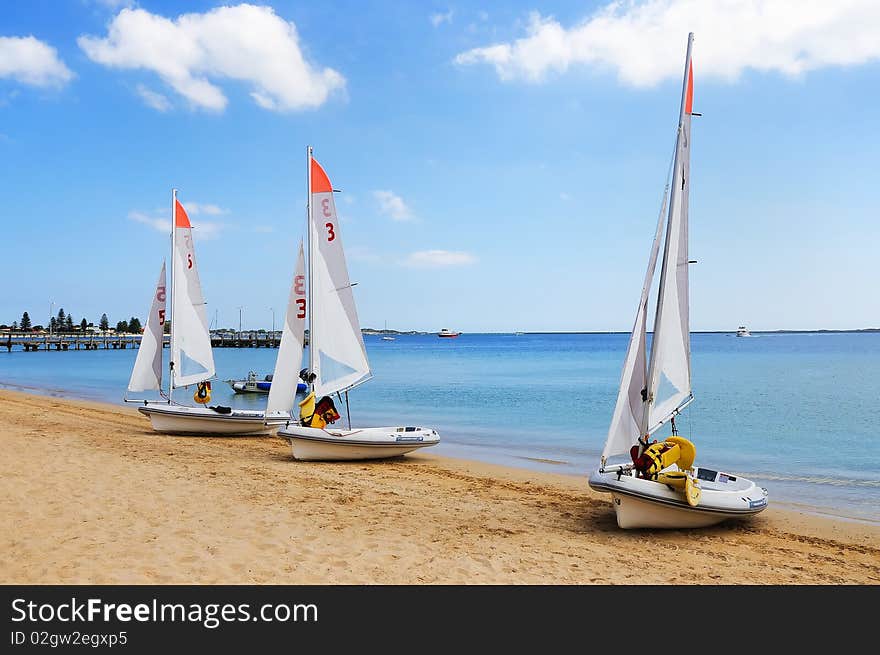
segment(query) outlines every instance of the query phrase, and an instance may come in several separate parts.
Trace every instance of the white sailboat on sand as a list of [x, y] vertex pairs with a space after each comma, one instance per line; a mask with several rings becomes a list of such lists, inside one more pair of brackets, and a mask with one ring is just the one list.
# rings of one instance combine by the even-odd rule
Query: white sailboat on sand
[[[154, 429], [162, 433], [205, 435], [250, 435], [273, 434], [290, 416], [268, 420], [263, 411], [235, 409], [219, 406], [210, 406], [210, 380], [216, 374], [207, 319], [195, 255], [190, 220], [172, 190], [172, 266], [169, 377], [167, 395], [162, 388], [163, 337], [166, 303], [165, 265], [163, 264], [150, 312], [128, 386], [127, 392], [158, 391], [165, 401], [132, 401], [126, 396], [125, 401], [142, 403], [138, 410], [149, 418]], [[173, 389], [197, 385], [193, 399], [203, 406], [182, 405], [173, 400]]]
[[[300, 420], [279, 430], [278, 436], [289, 440], [294, 458], [302, 460], [349, 460], [393, 457], [439, 443], [439, 434], [432, 428], [405, 426], [351, 429], [349, 391], [372, 377], [356, 309], [344, 253], [331, 183], [323, 169], [313, 157], [310, 146], [307, 151], [308, 190], [308, 237], [309, 265], [307, 306], [309, 318], [309, 363], [302, 375], [311, 388], [309, 393], [300, 404]], [[332, 399], [345, 400], [348, 429], [339, 429], [330, 426], [340, 418]], [[276, 369], [272, 387], [282, 376]]]
[[[599, 467], [588, 477], [591, 489], [611, 494], [618, 524], [622, 528], [686, 528], [712, 525], [731, 517], [752, 516], [767, 507], [767, 491], [746, 478], [695, 464], [696, 449], [692, 442], [678, 435], [674, 419], [692, 400], [689, 325], [688, 242], [688, 212], [690, 145], [693, 87], [691, 56], [693, 37], [691, 32], [688, 41], [680, 114], [670, 190], [668, 186], [659, 218], [635, 322], [624, 363], [617, 401]], [[668, 196], [668, 214], [650, 358], [647, 358], [647, 304], [660, 246]], [[669, 423], [672, 435], [661, 442], [651, 440], [650, 436]]]

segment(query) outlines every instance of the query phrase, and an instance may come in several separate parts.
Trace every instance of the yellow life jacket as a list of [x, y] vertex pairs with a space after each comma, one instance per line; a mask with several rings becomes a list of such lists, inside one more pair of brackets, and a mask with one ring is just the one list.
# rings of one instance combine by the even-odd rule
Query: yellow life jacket
[[309, 392], [305, 398], [298, 403], [300, 408], [300, 423], [305, 426], [317, 428], [323, 428], [326, 424], [320, 416], [315, 413], [315, 408], [316, 402], [314, 392]]
[[208, 404], [211, 400], [211, 385], [210, 381], [202, 381], [204, 382], [199, 382], [193, 396], [194, 401], [201, 404]]

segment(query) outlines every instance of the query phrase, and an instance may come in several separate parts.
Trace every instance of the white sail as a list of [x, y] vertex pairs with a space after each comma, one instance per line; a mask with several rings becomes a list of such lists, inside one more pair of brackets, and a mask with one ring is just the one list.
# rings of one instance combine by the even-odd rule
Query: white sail
[[677, 139], [665, 243], [649, 370], [648, 388], [649, 410], [642, 428], [650, 433], [674, 416], [675, 412], [692, 397], [690, 363], [688, 276], [688, 215], [690, 135], [693, 89], [691, 57], [692, 36], [690, 34], [685, 68], [679, 126]]
[[128, 386], [128, 391], [135, 392], [161, 390], [162, 370], [162, 344], [165, 321], [166, 301], [166, 276], [165, 265], [163, 261], [155, 292]]
[[331, 183], [322, 167], [310, 156], [310, 259], [310, 368], [315, 375], [314, 390], [317, 397], [348, 389], [370, 377], [370, 370], [344, 254]]
[[631, 447], [636, 444], [642, 433], [641, 424], [644, 412], [644, 403], [643, 392], [647, 386], [646, 353], [646, 336], [647, 306], [659, 251], [663, 229], [663, 220], [667, 205], [668, 187], [662, 202], [636, 317], [624, 361], [617, 401], [602, 456], [603, 462], [612, 456], [628, 454]]
[[301, 243], [292, 285], [279, 348], [267, 402], [266, 414], [288, 413], [293, 405], [298, 382], [298, 374], [301, 368], [304, 345], [304, 336], [307, 308], [304, 251]]
[[193, 245], [191, 225], [185, 210], [175, 197], [173, 201], [174, 248], [172, 253], [173, 261], [171, 330], [172, 387], [189, 385], [211, 378], [215, 372], [209, 329]]

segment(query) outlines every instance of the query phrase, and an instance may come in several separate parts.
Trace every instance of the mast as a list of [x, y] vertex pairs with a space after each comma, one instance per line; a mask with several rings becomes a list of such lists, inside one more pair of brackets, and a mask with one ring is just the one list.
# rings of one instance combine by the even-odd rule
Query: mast
[[[640, 430], [642, 437], [639, 442], [639, 456], [644, 449], [649, 435], [650, 412], [658, 382], [659, 372], [657, 367], [658, 339], [658, 330], [662, 323], [664, 290], [667, 276], [676, 272], [669, 270], [669, 260], [668, 253], [673, 236], [671, 230], [674, 214], [678, 208], [678, 178], [680, 167], [679, 152], [687, 107], [692, 50], [694, 34], [689, 32], [683, 79], [678, 128], [675, 150], [672, 181], [672, 194], [669, 203], [664, 252], [654, 324], [650, 362], [648, 368], [643, 415]], [[673, 238], [678, 238], [677, 233]]]
[[[314, 257], [312, 249], [313, 243], [312, 206], [311, 200], [312, 194], [312, 147], [307, 145], [307, 227], [308, 249], [308, 310], [307, 308], [309, 327], [309, 358], [308, 377], [311, 378], [314, 370], [315, 357], [314, 338], [313, 284], [314, 276]], [[314, 390], [314, 382], [308, 382], [310, 390]]]
[[[168, 403], [171, 403], [172, 394], [174, 386], [174, 363], [173, 359], [174, 347], [174, 337], [175, 325], [177, 318], [174, 314], [174, 301], [176, 297], [175, 285], [177, 280], [175, 273], [176, 239], [176, 223], [177, 189], [173, 187], [172, 192], [171, 251], [171, 308], [172, 320], [170, 330], [169, 369], [169, 380]], [[164, 347], [164, 329], [160, 344]]]

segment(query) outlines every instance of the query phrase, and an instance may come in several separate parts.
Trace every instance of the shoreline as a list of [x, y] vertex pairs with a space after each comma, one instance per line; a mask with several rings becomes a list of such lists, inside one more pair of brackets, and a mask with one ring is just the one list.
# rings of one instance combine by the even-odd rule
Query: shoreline
[[[689, 531], [623, 531], [617, 528], [608, 496], [590, 491], [583, 478], [436, 456], [425, 450], [392, 461], [316, 463], [293, 461], [287, 443], [275, 437], [200, 438], [159, 435], [134, 408], [3, 390], [0, 394], [0, 435], [10, 465], [1, 482], [5, 584], [808, 584], [880, 584], [880, 526], [819, 517], [772, 506], [752, 519], [728, 521], [712, 528]], [[646, 549], [652, 561], [676, 562], [674, 567], [647, 566]]]
[[[470, 443], [441, 440], [440, 448], [444, 451], [439, 457], [516, 469], [527, 472], [545, 473], [563, 476], [582, 481], [584, 488], [588, 488], [586, 481], [589, 474], [589, 468], [575, 472], [572, 462], [540, 456], [533, 456], [510, 453], [495, 453], [483, 446]], [[100, 407], [118, 409], [136, 407], [137, 402], [115, 403], [107, 400], [105, 395], [98, 393], [92, 395], [60, 389], [34, 386], [0, 380], [0, 392], [9, 391], [49, 398], [58, 398], [76, 402], [95, 403]], [[834, 506], [795, 501], [790, 499], [780, 500], [771, 493], [770, 506], [815, 516], [852, 523], [880, 526], [880, 516], [872, 517], [844, 514], [842, 510]], [[803, 481], [796, 478], [773, 478], [779, 483]]]

